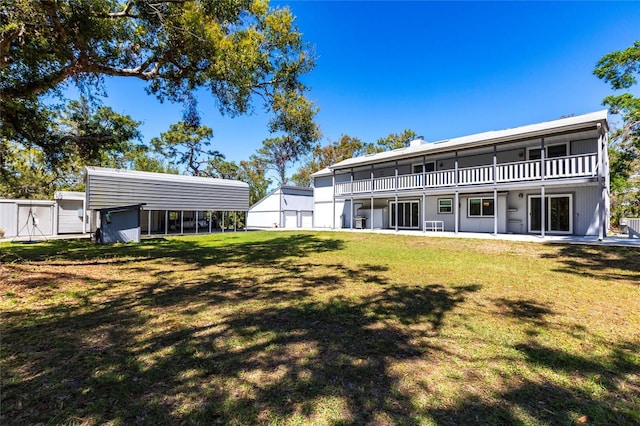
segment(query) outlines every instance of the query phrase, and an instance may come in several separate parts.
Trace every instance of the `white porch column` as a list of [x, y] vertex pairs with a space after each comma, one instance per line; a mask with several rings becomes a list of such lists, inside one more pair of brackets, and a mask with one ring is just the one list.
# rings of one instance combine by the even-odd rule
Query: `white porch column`
[[332, 173], [332, 186], [333, 190], [332, 199], [332, 229], [335, 229], [335, 218], [336, 214], [335, 195], [335, 184], [336, 186], [335, 170], [333, 170]]
[[541, 237], [544, 238], [546, 233], [546, 200], [544, 182], [546, 174], [545, 165], [545, 139], [541, 137], [541, 178], [542, 182], [541, 189]]
[[222, 211], [222, 219], [221, 232], [224, 233], [225, 223], [225, 211]]
[[373, 195], [370, 200], [371, 201], [370, 212], [370, 229], [372, 230], [374, 229], [373, 225], [374, 209], [374, 200]]
[[[423, 232], [426, 232], [425, 224], [426, 218], [426, 194], [427, 193], [423, 192], [422, 197], [422, 221], [421, 225], [423, 229]], [[424, 163], [423, 165], [423, 172], [424, 170]]]
[[209, 233], [213, 232], [212, 231], [212, 229], [213, 215], [211, 210], [209, 210], [209, 219], [208, 217], [209, 225]]
[[[545, 188], [543, 184], [541, 187], [541, 235], [543, 239], [545, 237], [546, 227], [546, 203]], [[534, 214], [533, 211], [532, 214]]]
[[[396, 193], [395, 198], [395, 230], [397, 233], [398, 229], [398, 224], [399, 220], [398, 215], [398, 197]], [[397, 168], [396, 170], [396, 179], [397, 177]]]
[[[459, 229], [459, 192], [455, 190], [454, 197], [454, 233], [458, 235]], [[456, 160], [456, 166], [457, 164], [457, 158]], [[457, 172], [456, 175], [457, 177]]]
[[181, 234], [184, 234], [184, 226], [183, 228], [184, 222], [184, 211], [181, 211], [181, 217], [180, 215], [181, 221], [181, 227], [180, 225]]
[[168, 228], [169, 214], [168, 210], [165, 210], [165, 235], [169, 234], [168, 233]]
[[150, 236], [151, 234], [151, 216], [152, 218], [151, 210], [149, 210], [148, 213], [148, 230], [147, 235]]
[[198, 211], [194, 211], [195, 219], [195, 233], [198, 234], [199, 220], [199, 213]]
[[237, 212], [234, 212], [234, 232], [237, 232]]
[[498, 201], [497, 188], [494, 187], [493, 199], [494, 201], [494, 236], [497, 236], [498, 232]]
[[354, 213], [354, 201], [352, 196], [350, 199], [350, 229], [353, 229]]
[[606, 235], [605, 227], [606, 217], [606, 185], [604, 177], [604, 157], [605, 145], [600, 122], [598, 124], [598, 144], [597, 173], [598, 185], [600, 189], [600, 197], [598, 202], [599, 218], [599, 232], [598, 237], [601, 242]]

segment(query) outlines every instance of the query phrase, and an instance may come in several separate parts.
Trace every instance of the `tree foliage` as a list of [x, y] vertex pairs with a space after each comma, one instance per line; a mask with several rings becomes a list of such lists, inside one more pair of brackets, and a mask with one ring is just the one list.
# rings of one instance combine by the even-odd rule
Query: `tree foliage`
[[387, 137], [378, 139], [374, 148], [375, 152], [380, 152], [407, 147], [410, 141], [416, 138], [417, 134], [413, 130], [405, 129], [404, 131], [398, 134], [396, 133], [390, 133]]
[[52, 197], [55, 190], [66, 189], [71, 190], [82, 189], [83, 165], [94, 165], [123, 168], [130, 168], [134, 163], [147, 155], [147, 150], [136, 141], [139, 137], [138, 127], [140, 123], [128, 116], [119, 114], [107, 107], [93, 108], [84, 98], [79, 101], [72, 101], [62, 108], [48, 112], [46, 131], [48, 140], [55, 149], [50, 151], [39, 146], [26, 144], [0, 136], [0, 192], [3, 197], [22, 198]]
[[340, 139], [325, 146], [318, 144], [314, 146], [311, 157], [292, 177], [293, 182], [297, 185], [306, 187], [311, 185], [311, 175], [316, 172], [323, 169], [328, 166], [353, 157], [360, 156], [373, 151], [374, 147], [370, 144], [362, 142], [360, 139], [346, 135], [342, 135]]
[[[60, 97], [64, 88], [75, 84], [90, 100], [101, 93], [105, 77], [126, 77], [147, 81], [147, 91], [159, 99], [186, 104], [188, 123], [196, 125], [194, 92], [203, 88], [212, 95], [221, 113], [232, 115], [250, 113], [256, 100], [261, 100], [264, 107], [273, 114], [269, 130], [285, 133], [304, 143], [313, 142], [317, 130], [313, 120], [317, 109], [305, 98], [307, 89], [299, 78], [314, 67], [314, 58], [310, 48], [304, 43], [289, 9], [272, 9], [265, 0], [2, 0], [0, 43], [0, 112], [3, 121], [0, 134], [6, 139], [28, 146], [39, 146], [47, 157], [55, 158], [60, 148], [57, 142], [46, 137], [51, 108], [42, 99]], [[109, 141], [77, 139], [76, 144], [81, 154], [95, 154], [96, 141], [104, 147]], [[90, 146], [86, 151], [82, 146], [86, 141]]]
[[180, 122], [170, 125], [168, 131], [163, 133], [158, 137], [152, 139], [151, 143], [156, 151], [165, 157], [174, 166], [185, 166], [192, 175], [197, 176], [202, 174], [201, 167], [208, 162], [210, 158], [223, 157], [219, 152], [209, 149], [213, 135], [213, 130], [206, 126], [195, 126], [181, 120]]
[[602, 57], [595, 67], [594, 74], [611, 85], [614, 91], [626, 90], [625, 92], [608, 96], [603, 100], [603, 104], [608, 106], [611, 114], [619, 114], [622, 119], [622, 125], [612, 133], [610, 148], [610, 167], [613, 219], [616, 224], [622, 216], [640, 216], [640, 138], [640, 98], [627, 91], [638, 83], [637, 79], [640, 74], [640, 41], [635, 41], [633, 45], [627, 49], [610, 53]]
[[289, 136], [282, 136], [274, 138], [270, 138], [263, 141], [260, 149], [251, 157], [251, 161], [261, 164], [268, 170], [275, 171], [279, 184], [284, 185], [288, 183], [287, 171], [290, 166], [308, 153], [311, 148], [311, 140], [306, 142], [298, 141]]
[[266, 176], [266, 169], [263, 163], [255, 159], [247, 161], [243, 160], [238, 164], [228, 161], [221, 157], [210, 159], [204, 172], [205, 175], [212, 177], [226, 179], [239, 180], [245, 182], [249, 185], [250, 205], [254, 204], [261, 199], [267, 194], [267, 190], [271, 182]]

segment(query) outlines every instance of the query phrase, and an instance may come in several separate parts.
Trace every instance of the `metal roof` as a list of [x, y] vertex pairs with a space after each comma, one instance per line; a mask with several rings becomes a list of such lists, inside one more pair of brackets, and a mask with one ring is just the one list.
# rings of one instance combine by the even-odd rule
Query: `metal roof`
[[598, 123], [604, 126], [605, 130], [608, 130], [607, 109], [587, 114], [497, 131], [490, 131], [441, 141], [421, 144], [365, 156], [347, 159], [315, 173], [311, 176], [323, 176], [334, 170], [411, 157], [421, 155], [438, 153], [508, 142], [513, 139], [534, 138], [541, 137], [553, 133], [584, 129], [591, 126], [595, 127]]
[[242, 187], [248, 188], [248, 184], [241, 181], [215, 178], [194, 176], [181, 175], [130, 170], [116, 169], [90, 166], [86, 166], [87, 175], [110, 177], [125, 177], [128, 179], [138, 179], [156, 182], [170, 182], [174, 183], [178, 182], [193, 183], [208, 185], [218, 185]]

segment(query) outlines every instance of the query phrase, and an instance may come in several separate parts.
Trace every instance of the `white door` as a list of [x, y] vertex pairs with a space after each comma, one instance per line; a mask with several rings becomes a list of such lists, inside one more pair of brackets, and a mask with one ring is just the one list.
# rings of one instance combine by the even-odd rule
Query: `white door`
[[297, 212], [295, 211], [284, 211], [284, 228], [297, 228], [298, 226], [297, 216]]
[[82, 208], [82, 200], [58, 200], [58, 233], [83, 233]]

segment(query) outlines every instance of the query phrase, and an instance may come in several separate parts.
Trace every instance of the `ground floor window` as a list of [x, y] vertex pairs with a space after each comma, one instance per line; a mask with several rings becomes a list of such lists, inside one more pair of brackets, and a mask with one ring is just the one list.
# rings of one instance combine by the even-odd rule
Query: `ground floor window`
[[468, 217], [494, 217], [494, 198], [468, 198]]
[[397, 207], [397, 221], [396, 218], [396, 202], [390, 202], [390, 221], [391, 227], [396, 227], [396, 223], [399, 228], [419, 228], [419, 201], [399, 201]]
[[444, 198], [442, 199], [438, 199], [438, 214], [448, 214], [453, 213], [453, 199], [449, 198]]
[[[545, 210], [544, 214], [545, 222], [545, 231], [559, 233], [573, 233], [572, 212], [572, 196], [569, 194], [554, 194], [545, 196]], [[529, 232], [541, 232], [542, 224], [542, 201], [541, 196], [529, 196], [529, 200], [528, 205], [530, 218], [529, 225]]]

